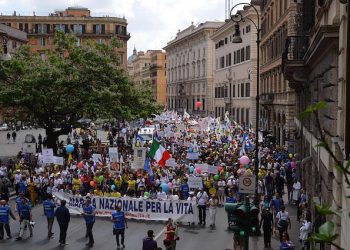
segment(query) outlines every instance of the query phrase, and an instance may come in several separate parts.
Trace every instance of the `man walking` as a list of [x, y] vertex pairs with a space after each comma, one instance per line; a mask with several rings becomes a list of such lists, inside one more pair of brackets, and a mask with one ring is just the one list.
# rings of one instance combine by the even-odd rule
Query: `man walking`
[[116, 206], [116, 211], [113, 212], [111, 216], [111, 220], [113, 221], [113, 234], [116, 235], [117, 249], [121, 249], [120, 248], [119, 236], [121, 236], [121, 241], [122, 249], [126, 248], [125, 247], [124, 243], [125, 233], [125, 228], [127, 228], [127, 223], [124, 212], [122, 211], [121, 210], [121, 206]]
[[86, 232], [89, 239], [89, 241], [86, 245], [91, 248], [94, 244], [94, 240], [92, 230], [95, 220], [95, 208], [91, 203], [91, 198], [88, 197], [86, 200], [85, 205], [83, 208], [84, 213], [83, 211], [82, 215], [84, 216], [86, 224]]
[[15, 144], [17, 134], [14, 130], [12, 133], [13, 144], [14, 142]]
[[52, 239], [53, 238], [52, 227], [54, 222], [55, 212], [54, 213], [55, 204], [52, 199], [52, 194], [48, 194], [47, 199], [43, 202], [44, 213], [47, 218], [48, 230], [48, 239]]
[[6, 137], [7, 139], [7, 144], [11, 143], [10, 142], [11, 136], [10, 132], [8, 132]]
[[154, 238], [154, 234], [153, 230], [148, 230], [147, 233], [147, 238], [146, 236], [143, 240], [143, 245], [142, 250], [157, 250], [158, 246], [157, 247], [157, 242], [152, 238]]
[[9, 240], [10, 239], [12, 238], [9, 223], [9, 219], [10, 215], [15, 221], [16, 219], [13, 213], [12, 212], [10, 207], [5, 200], [1, 200], [0, 203], [0, 240], [3, 240], [4, 236], [4, 227], [5, 229]]
[[271, 247], [271, 235], [273, 228], [273, 216], [268, 207], [266, 208], [265, 208], [261, 216], [260, 225], [260, 229], [262, 224], [263, 227], [264, 235], [264, 244], [265, 248]]
[[28, 205], [27, 200], [24, 196], [21, 200], [21, 204], [18, 207], [18, 211], [20, 218], [20, 228], [19, 237], [16, 238], [16, 241], [18, 241], [22, 240], [23, 235], [26, 228], [29, 228], [30, 236], [31, 237], [33, 236], [33, 232], [32, 227], [30, 223], [32, 220], [32, 218], [31, 207]]
[[197, 194], [197, 203], [199, 211], [199, 225], [205, 225], [206, 223], [206, 210], [208, 199], [209, 198], [206, 192], [202, 190], [201, 188]]
[[60, 237], [59, 242], [61, 246], [63, 245], [67, 245], [66, 240], [66, 235], [70, 219], [70, 215], [69, 211], [65, 205], [66, 205], [66, 201], [65, 200], [61, 200], [60, 207], [56, 209], [55, 214], [58, 223], [60, 228]]

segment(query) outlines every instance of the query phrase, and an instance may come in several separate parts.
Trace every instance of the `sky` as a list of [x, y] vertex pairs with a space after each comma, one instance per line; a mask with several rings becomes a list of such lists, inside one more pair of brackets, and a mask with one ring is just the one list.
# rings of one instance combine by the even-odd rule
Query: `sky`
[[[134, 45], [138, 51], [142, 50], [145, 51], [149, 49], [162, 49], [170, 40], [174, 39], [178, 30], [182, 30], [191, 25], [191, 21], [196, 25], [202, 22], [209, 21], [224, 21], [225, 17], [225, 0], [0, 0], [0, 12], [10, 15], [14, 11], [22, 15], [33, 15], [33, 10], [38, 15], [45, 15], [58, 9], [62, 10], [70, 6], [80, 6], [89, 8], [93, 16], [104, 15], [124, 17], [128, 20], [128, 31], [131, 35], [128, 45], [128, 55], [131, 55]], [[238, 0], [230, 0], [233, 2], [238, 2]], [[242, 2], [249, 2], [247, 0]]]

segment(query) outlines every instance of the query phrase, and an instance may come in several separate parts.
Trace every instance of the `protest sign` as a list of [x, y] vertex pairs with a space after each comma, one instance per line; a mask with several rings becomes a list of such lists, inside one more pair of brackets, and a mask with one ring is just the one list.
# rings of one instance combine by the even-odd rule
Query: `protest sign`
[[198, 164], [197, 162], [195, 165], [195, 168], [200, 168], [201, 170], [201, 172], [208, 172], [208, 164], [206, 163]]
[[176, 167], [177, 165], [177, 164], [174, 158], [171, 158], [167, 160], [165, 164], [165, 166], [172, 167]]
[[[126, 218], [130, 218], [144, 220], [159, 220], [166, 221], [170, 218], [180, 222], [196, 222], [198, 215], [198, 209], [195, 204], [190, 201], [154, 200], [146, 199], [142, 198], [122, 197], [121, 198], [93, 196], [91, 200], [96, 209], [96, 216], [105, 217], [110, 217], [116, 206], [121, 206], [122, 210], [125, 214]], [[84, 197], [78, 196], [74, 196], [68, 193], [60, 192], [52, 192], [55, 197], [55, 202], [60, 204], [60, 200], [66, 200], [66, 206], [71, 214], [76, 214], [80, 215], [83, 211], [83, 206], [85, 202]]]
[[197, 152], [188, 152], [187, 155], [187, 159], [192, 160], [198, 160], [199, 158], [199, 153]]
[[201, 177], [188, 177], [188, 183], [187, 181], [189, 188], [197, 189], [199, 189], [203, 188], [203, 182]]
[[131, 169], [136, 169], [143, 168], [145, 163], [146, 155], [146, 148], [142, 147], [135, 147], [134, 150], [134, 158], [131, 167], [133, 168]]
[[218, 167], [217, 166], [209, 165], [208, 166], [208, 173], [211, 174], [217, 174], [218, 172]]
[[42, 162], [45, 164], [50, 164], [54, 162], [53, 155], [53, 149], [49, 148], [45, 149], [43, 149], [42, 152]]
[[96, 163], [102, 163], [102, 158], [101, 154], [92, 154], [92, 161]]
[[118, 162], [119, 160], [118, 148], [116, 147], [110, 147], [109, 150], [109, 156], [110, 162]]
[[64, 164], [64, 158], [63, 157], [59, 157], [53, 156], [53, 163], [56, 165], [63, 166]]

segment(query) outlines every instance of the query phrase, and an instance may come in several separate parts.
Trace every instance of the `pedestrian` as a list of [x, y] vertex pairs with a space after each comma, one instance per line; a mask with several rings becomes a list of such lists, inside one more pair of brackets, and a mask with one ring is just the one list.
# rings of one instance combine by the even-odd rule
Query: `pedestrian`
[[265, 207], [261, 216], [260, 225], [259, 225], [261, 229], [261, 226], [263, 226], [264, 236], [264, 244], [265, 248], [270, 247], [271, 247], [271, 237], [273, 229], [273, 216], [268, 207], [266, 209]]
[[22, 176], [19, 170], [16, 170], [16, 173], [14, 179], [15, 190], [17, 197], [19, 194], [19, 184], [21, 180]]
[[282, 198], [280, 198], [280, 194], [277, 192], [276, 191], [275, 198], [271, 200], [270, 205], [271, 210], [272, 208], [272, 212], [274, 217], [275, 225], [275, 230], [277, 226], [276, 221], [277, 223], [276, 216], [279, 211], [280, 211], [282, 206], [284, 206], [284, 202]]
[[282, 236], [284, 232], [287, 232], [289, 226], [289, 229], [291, 229], [291, 223], [288, 212], [286, 210], [285, 212], [285, 207], [284, 204], [281, 208], [281, 211], [278, 212], [276, 216], [277, 223], [277, 227], [279, 232], [280, 241], [282, 241]]
[[209, 198], [206, 192], [201, 188], [197, 194], [197, 204], [199, 211], [199, 225], [205, 225], [206, 223], [206, 211], [208, 199]]
[[23, 197], [22, 199], [21, 197], [21, 203], [18, 208], [18, 211], [20, 219], [20, 230], [19, 235], [16, 239], [16, 241], [19, 241], [23, 239], [23, 235], [26, 228], [28, 228], [30, 233], [30, 237], [34, 236], [33, 235], [33, 231], [31, 223], [32, 219], [31, 207], [28, 203], [27, 200], [28, 202], [27, 198]]
[[116, 237], [117, 247], [117, 249], [120, 249], [120, 245], [119, 236], [121, 236], [121, 241], [122, 249], [126, 248], [125, 247], [124, 241], [125, 235], [125, 228], [127, 228], [127, 223], [124, 212], [122, 211], [121, 210], [121, 206], [119, 205], [117, 206], [116, 207], [116, 211], [113, 212], [111, 216], [111, 219], [113, 223], [113, 233]]
[[7, 144], [11, 143], [10, 142], [11, 136], [10, 132], [8, 132], [6, 137], [7, 139]]
[[217, 193], [218, 201], [218, 205], [221, 206], [224, 204], [225, 200], [225, 190], [226, 184], [224, 179], [222, 176], [221, 180], [219, 180], [217, 184], [218, 188]]
[[282, 236], [281, 242], [280, 245], [280, 250], [294, 250], [294, 245], [290, 240], [289, 236], [287, 232], [284, 232]]
[[4, 200], [8, 201], [9, 199], [9, 187], [11, 187], [11, 183], [0, 171], [0, 200]]
[[16, 131], [13, 131], [12, 134], [13, 143], [15, 143], [17, 134]]
[[292, 195], [293, 197], [293, 201], [296, 205], [298, 203], [300, 195], [301, 185], [299, 181], [295, 178], [293, 186], [293, 191]]
[[153, 230], [148, 230], [147, 233], [147, 237], [146, 237], [143, 239], [143, 243], [142, 250], [157, 250], [158, 246], [157, 247], [157, 243], [154, 239], [154, 234]]
[[9, 219], [10, 215], [15, 221], [16, 219], [14, 215], [11, 210], [10, 206], [7, 204], [6, 200], [1, 200], [0, 203], [0, 240], [3, 240], [4, 236], [4, 227], [9, 240], [10, 239], [12, 238], [10, 227], [9, 224]]
[[210, 228], [214, 229], [215, 227], [215, 223], [216, 211], [219, 203], [217, 198], [215, 194], [214, 193], [211, 197], [211, 199], [209, 201], [209, 214]]
[[56, 209], [55, 214], [57, 221], [59, 225], [60, 231], [60, 236], [59, 241], [60, 245], [67, 245], [66, 239], [66, 235], [68, 227], [70, 220], [70, 214], [68, 209], [66, 206], [66, 202], [65, 200], [61, 200], [60, 207]]
[[52, 239], [53, 237], [52, 228], [54, 221], [55, 214], [54, 210], [56, 206], [52, 199], [52, 194], [49, 194], [48, 193], [47, 198], [43, 203], [44, 213], [47, 218], [48, 230], [48, 239]]
[[95, 220], [95, 208], [91, 203], [91, 198], [89, 197], [87, 198], [86, 199], [85, 204], [83, 208], [84, 213], [83, 211], [82, 215], [84, 216], [86, 224], [86, 233], [89, 239], [89, 241], [86, 245], [91, 248], [94, 244], [94, 240], [92, 231]]
[[311, 219], [311, 215], [307, 215], [305, 220], [302, 223], [302, 225], [300, 229], [300, 239], [302, 246], [302, 250], [310, 250], [310, 243], [308, 240], [312, 232], [312, 226]]
[[169, 217], [166, 227], [165, 235], [166, 233], [166, 238], [163, 243], [167, 250], [175, 250], [176, 248], [176, 242], [177, 238], [176, 234], [177, 228], [173, 223], [173, 220], [170, 218]]

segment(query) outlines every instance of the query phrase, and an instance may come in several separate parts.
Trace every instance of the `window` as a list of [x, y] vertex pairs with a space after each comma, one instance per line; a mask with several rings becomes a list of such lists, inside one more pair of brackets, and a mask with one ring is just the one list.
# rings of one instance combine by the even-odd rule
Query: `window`
[[39, 38], [39, 44], [42, 46], [46, 46], [46, 39], [44, 37], [40, 37], [42, 38]]
[[244, 62], [245, 60], [245, 48], [242, 48], [241, 51], [241, 62]]
[[27, 34], [29, 30], [29, 26], [28, 23], [25, 23], [24, 28], [24, 30]]
[[220, 68], [224, 68], [225, 66], [225, 58], [224, 57], [220, 57]]
[[236, 88], [236, 86], [234, 83], [232, 86], [232, 97], [235, 97], [236, 95], [236, 90], [235, 92]]
[[244, 123], [244, 108], [241, 108], [241, 123]]
[[246, 95], [244, 96], [249, 97], [250, 97], [250, 82], [247, 82], [245, 88], [246, 86], [246, 90], [244, 91], [246, 91]]
[[250, 60], [250, 46], [246, 46], [246, 60]]
[[238, 49], [237, 54], [237, 63], [240, 63], [241, 61], [240, 49], [239, 51]]
[[240, 123], [240, 110], [241, 109], [237, 108], [237, 118], [236, 122]]
[[246, 27], [246, 33], [249, 33], [251, 31], [251, 27], [252, 26], [248, 25]]
[[19, 23], [19, 30], [23, 31], [23, 23]]
[[228, 40], [227, 36], [225, 39], [225, 44], [227, 44]]
[[238, 63], [237, 62], [236, 50], [235, 52], [234, 50], [234, 64]]
[[245, 97], [244, 92], [245, 88], [244, 90], [244, 83], [241, 83], [241, 97]]
[[249, 116], [249, 109], [247, 109], [246, 108], [245, 113], [246, 124], [249, 125], [250, 121]]

